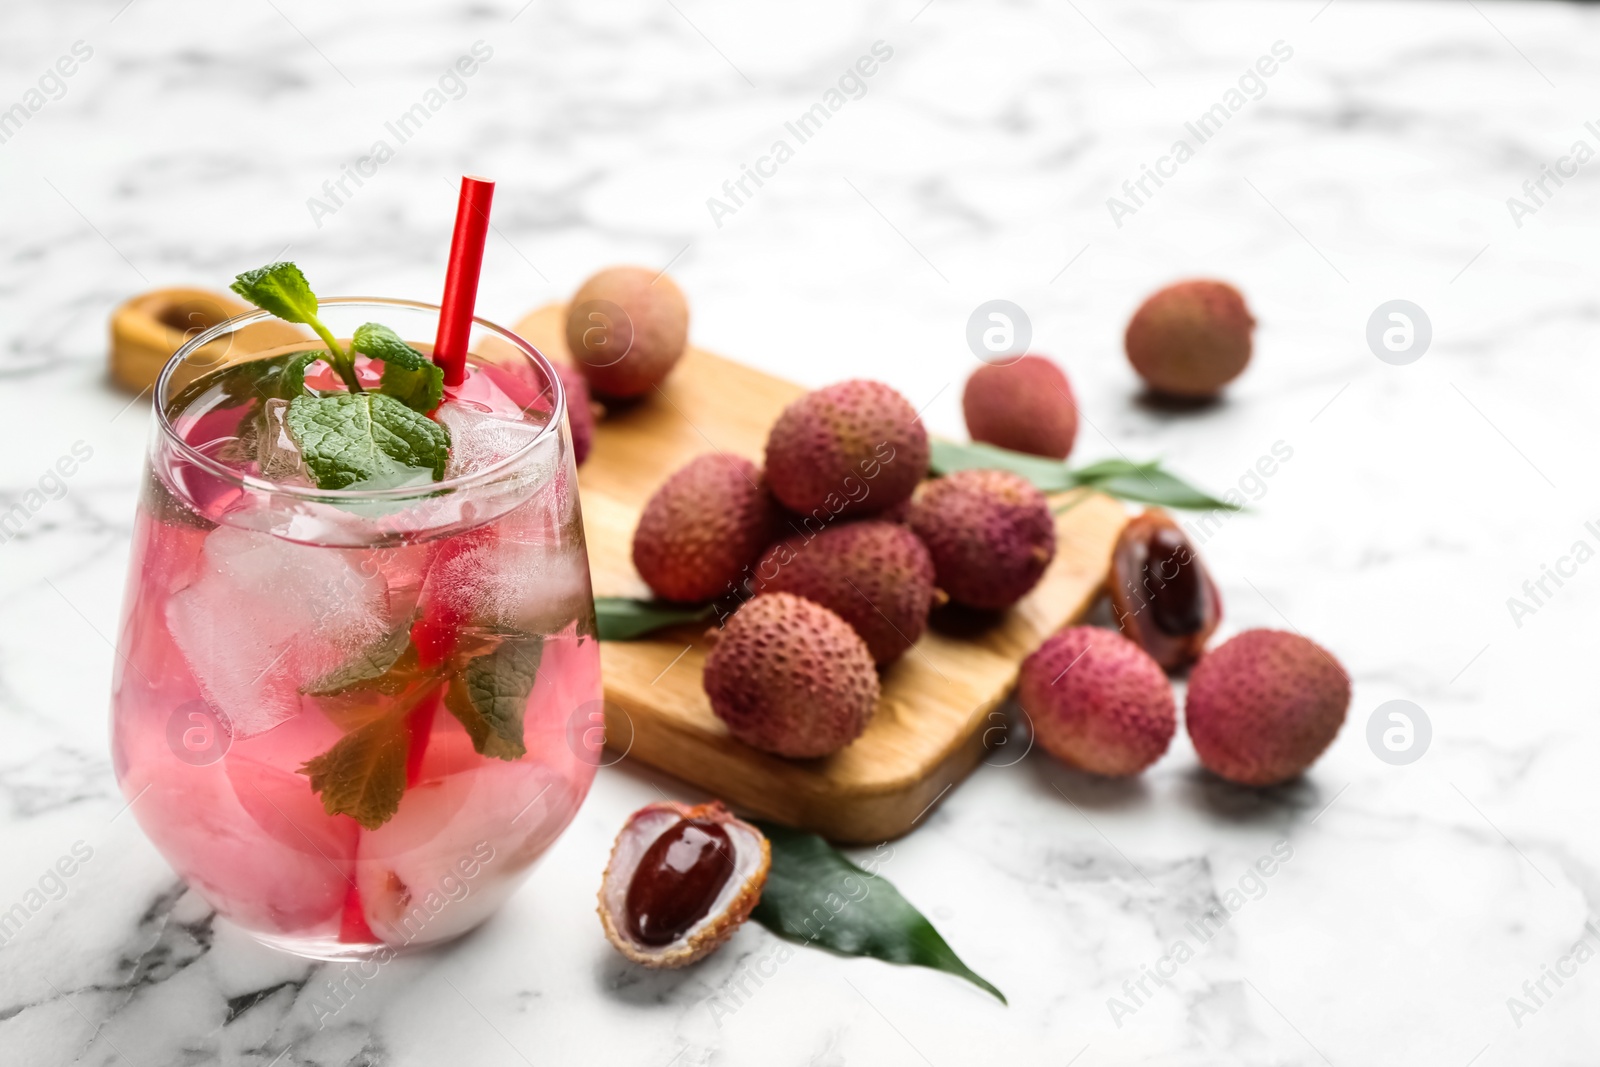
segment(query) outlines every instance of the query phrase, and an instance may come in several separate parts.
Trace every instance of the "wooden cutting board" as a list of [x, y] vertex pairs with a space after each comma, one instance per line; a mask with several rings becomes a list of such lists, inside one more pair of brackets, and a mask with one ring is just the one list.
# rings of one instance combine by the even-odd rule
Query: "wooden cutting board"
[[[947, 608], [913, 649], [883, 671], [881, 700], [866, 732], [842, 751], [824, 759], [796, 761], [766, 755], [732, 739], [711, 710], [701, 684], [706, 624], [659, 632], [644, 640], [603, 644], [602, 659], [609, 759], [635, 759], [688, 781], [741, 809], [848, 843], [875, 843], [903, 835], [976, 766], [1005, 724], [995, 712], [1013, 687], [1021, 661], [1050, 633], [1081, 618], [1106, 582], [1112, 546], [1128, 515], [1120, 503], [1095, 493], [1057, 517], [1058, 552], [1039, 587], [1000, 619], [984, 623]], [[631, 563], [631, 538], [641, 509], [660, 482], [694, 456], [715, 449], [761, 462], [768, 430], [782, 409], [806, 389], [691, 346], [659, 393], [610, 411], [597, 428], [594, 448], [578, 476], [596, 595], [650, 596]], [[564, 305], [549, 305], [520, 321], [516, 332], [553, 359], [571, 362], [564, 338]]]

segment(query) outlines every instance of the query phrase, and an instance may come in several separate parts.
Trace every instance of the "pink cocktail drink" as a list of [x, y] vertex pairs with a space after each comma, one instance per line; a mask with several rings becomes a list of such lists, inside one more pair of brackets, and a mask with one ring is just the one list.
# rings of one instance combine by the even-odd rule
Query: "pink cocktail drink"
[[[407, 467], [406, 448], [380, 441], [403, 458], [342, 489], [318, 488], [316, 425], [287, 419], [281, 369], [314, 341], [249, 352], [255, 315], [223, 325], [174, 357], [158, 392], [160, 414], [138, 515], [113, 702], [114, 767], [132, 812], [166, 858], [220, 913], [269, 944], [324, 958], [358, 957], [445, 940], [474, 927], [495, 910], [573, 818], [599, 762], [600, 676], [588, 566], [560, 385], [548, 364], [519, 338], [477, 323], [467, 379], [425, 416], [448, 432], [449, 454], [435, 470]], [[435, 311], [423, 305], [348, 301], [323, 304], [322, 321], [340, 337], [379, 313], [402, 337], [431, 338]], [[348, 387], [330, 365], [304, 367], [304, 394], [330, 406]], [[385, 368], [359, 356], [351, 362], [357, 384], [376, 393]]]

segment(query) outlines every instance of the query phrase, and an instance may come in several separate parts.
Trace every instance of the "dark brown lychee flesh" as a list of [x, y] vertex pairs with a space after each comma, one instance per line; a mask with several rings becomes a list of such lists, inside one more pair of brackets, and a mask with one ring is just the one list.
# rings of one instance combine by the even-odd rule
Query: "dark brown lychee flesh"
[[1173, 397], [1194, 399], [1211, 398], [1244, 370], [1251, 356], [1254, 321], [1240, 293], [1232, 286], [1219, 281], [1199, 280], [1177, 283], [1152, 294], [1134, 314], [1125, 333], [1126, 354], [1135, 370], [1153, 391]]
[[649, 805], [632, 815], [617, 836], [600, 890], [598, 910], [607, 939], [627, 958], [650, 968], [683, 967], [710, 954], [736, 932], [758, 902], [770, 865], [770, 845], [757, 828], [734, 817], [719, 801], [694, 807], [668, 802]]
[[1114, 631], [1080, 625], [1055, 634], [1022, 663], [1016, 698], [1030, 719], [1036, 740], [1047, 752], [1068, 765], [1095, 774], [1114, 777], [1138, 774], [1165, 753], [1176, 728], [1175, 703], [1170, 683], [1157, 663], [1141, 647]]
[[1197, 660], [1221, 619], [1221, 596], [1192, 542], [1170, 516], [1158, 509], [1149, 509], [1126, 524], [1114, 548], [1109, 586], [1113, 611], [1124, 634], [1139, 643], [1165, 670], [1177, 670]]
[[798, 533], [771, 546], [751, 572], [751, 586], [761, 592], [792, 592], [839, 614], [863, 638], [874, 661], [881, 665], [896, 659], [922, 637], [934, 598], [934, 568], [927, 549], [910, 529], [897, 523], [870, 519], [827, 527], [820, 534]]
[[649, 499], [642, 513], [632, 543], [632, 559], [643, 580], [659, 598], [679, 602], [701, 602], [729, 593], [776, 534], [779, 513], [767, 490], [760, 470], [747, 460], [718, 453], [709, 453], [699, 456], [668, 478]]
[[574, 362], [595, 393], [606, 398], [624, 399], [641, 396], [662, 382], [684, 353], [688, 332], [688, 307], [682, 292], [669, 276], [640, 267], [623, 266], [605, 269], [592, 276], [579, 289], [567, 307], [566, 340]]
[[1070, 454], [1078, 428], [1078, 413], [1075, 399], [1065, 374], [1053, 361], [1037, 355], [1026, 355], [1010, 364], [983, 365], [969, 377], [963, 396], [963, 412], [971, 439], [1022, 453], [1064, 459]]
[[934, 564], [937, 586], [956, 602], [979, 610], [1005, 610], [1034, 588], [1053, 558], [1056, 544], [1054, 519], [1044, 495], [1026, 480], [1007, 471], [966, 469], [926, 483], [915, 495], [909, 525], [927, 547]]
[[879, 679], [865, 641], [841, 617], [819, 605], [789, 593], [766, 593], [751, 599], [727, 622], [704, 666], [703, 684], [713, 710], [736, 739], [756, 749], [793, 759], [827, 756], [849, 744], [865, 729], [879, 697]]
[[1202, 764], [1224, 779], [1246, 786], [1270, 786], [1290, 780], [1310, 767], [1334, 739], [1343, 723], [1352, 694], [1347, 674], [1326, 650], [1298, 634], [1260, 629], [1243, 632], [1203, 656], [1190, 674], [1185, 714], [1187, 728]]
[[838, 383], [801, 396], [783, 411], [769, 433], [765, 459], [768, 478], [774, 494], [788, 509], [807, 519], [826, 523], [840, 516], [862, 516], [886, 511], [905, 501], [928, 472], [930, 444], [920, 417], [906, 398], [884, 383], [857, 379]]

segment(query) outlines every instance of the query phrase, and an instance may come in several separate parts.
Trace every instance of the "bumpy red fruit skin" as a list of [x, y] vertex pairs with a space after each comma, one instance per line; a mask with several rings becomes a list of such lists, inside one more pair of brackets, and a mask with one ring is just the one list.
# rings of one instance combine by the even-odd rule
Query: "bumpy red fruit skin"
[[725, 594], [772, 539], [777, 530], [778, 512], [766, 489], [760, 470], [747, 460], [709, 452], [698, 457], [667, 479], [647, 502], [634, 534], [632, 557], [637, 571], [658, 597], [679, 602], [700, 602]]
[[1104, 776], [1126, 776], [1140, 773], [1166, 751], [1177, 726], [1172, 687], [1158, 664], [1139, 646], [1117, 632], [1082, 625], [1056, 633], [1022, 663], [1017, 699], [1030, 718], [1035, 736], [1042, 748], [1068, 765]]
[[1009, 472], [990, 470], [962, 470], [925, 484], [914, 497], [909, 524], [928, 549], [935, 567], [937, 585], [955, 602], [983, 610], [1004, 610], [1034, 588], [1055, 554], [1055, 524], [1044, 495], [1021, 477]]
[[[669, 276], [641, 267], [623, 266], [604, 269], [588, 279], [571, 299], [566, 326], [567, 343], [575, 364], [596, 394], [621, 399], [642, 395], [664, 380], [685, 351], [688, 331], [688, 307], [682, 292]], [[601, 300], [620, 308], [626, 320], [605, 325], [605, 334], [591, 333], [596, 323], [585, 316]], [[586, 337], [607, 335], [626, 347], [626, 354], [619, 357], [610, 349], [589, 347]]]
[[983, 365], [969, 377], [963, 396], [963, 410], [968, 431], [973, 440], [1024, 453], [1064, 459], [1070, 454], [1078, 428], [1077, 406], [1067, 378], [1055, 363], [1038, 355], [1026, 355], [1008, 365]]
[[934, 590], [934, 568], [927, 549], [907, 527], [893, 522], [864, 520], [830, 527], [815, 535], [796, 534], [770, 547], [752, 571], [752, 586], [763, 592], [792, 592], [838, 613], [863, 638], [874, 660], [881, 665], [894, 660], [913, 645], [925, 630]]
[[859, 379], [840, 382], [807, 394], [786, 407], [769, 433], [765, 460], [772, 491], [788, 509], [827, 522], [833, 517], [866, 515], [885, 511], [906, 500], [928, 471], [930, 448], [926, 431], [914, 408], [902, 395], [883, 383]]
[[879, 680], [866, 644], [842, 618], [825, 608], [790, 593], [760, 594], [742, 607], [723, 630], [704, 666], [703, 683], [714, 711], [736, 739], [769, 753], [794, 758], [821, 757], [839, 750], [859, 736], [870, 719], [879, 694]]
[[591, 449], [595, 430], [595, 419], [591, 394], [586, 380], [580, 372], [565, 364], [552, 363], [561, 382], [566, 400], [568, 420], [571, 432], [575, 465], [581, 466], [588, 456]]
[[1262, 629], [1243, 632], [1206, 654], [1191, 672], [1185, 710], [1186, 726], [1202, 764], [1219, 776], [1242, 785], [1269, 786], [1292, 779], [1308, 768], [1335, 738], [1343, 722], [1352, 695], [1346, 671], [1321, 647], [1298, 634]]
[[1125, 344], [1128, 357], [1136, 371], [1154, 391], [1172, 396], [1194, 398], [1210, 398], [1245, 369], [1251, 356], [1253, 319], [1239, 291], [1220, 281], [1196, 280], [1178, 283], [1156, 292], [1137, 310], [1126, 329]]

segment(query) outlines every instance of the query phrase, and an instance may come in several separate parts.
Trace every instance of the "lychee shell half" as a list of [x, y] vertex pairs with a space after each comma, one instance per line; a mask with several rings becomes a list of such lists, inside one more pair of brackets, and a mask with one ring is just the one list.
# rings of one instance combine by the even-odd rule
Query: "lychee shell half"
[[1259, 628], [1239, 634], [1203, 656], [1190, 674], [1185, 714], [1187, 728], [1202, 764], [1223, 778], [1242, 785], [1268, 786], [1291, 780], [1311, 766], [1339, 733], [1351, 698], [1350, 678], [1326, 650], [1298, 634]]
[[[758, 903], [770, 868], [770, 844], [757, 828], [733, 816], [720, 802], [693, 806], [672, 802], [650, 804], [631, 815], [616, 838], [598, 896], [598, 913], [607, 939], [627, 958], [646, 967], [671, 969], [686, 966], [706, 957], [732, 936]], [[704, 917], [673, 943], [657, 947], [637, 943], [627, 934], [626, 905], [628, 891], [640, 860], [658, 837], [683, 819], [712, 821], [721, 825], [735, 849], [735, 870]]]
[[808, 600], [788, 593], [767, 593], [748, 601], [725, 626], [704, 666], [703, 683], [714, 713], [723, 721], [734, 738], [753, 747], [780, 756], [804, 758], [827, 756], [853, 741], [866, 727], [879, 697], [879, 680], [866, 643], [838, 614]]
[[1016, 698], [1030, 719], [1036, 740], [1048, 753], [1070, 766], [1104, 776], [1127, 776], [1141, 772], [1165, 753], [1176, 730], [1175, 703], [1170, 683], [1155, 660], [1134, 642], [1114, 631], [1081, 625], [1056, 633], [1022, 663]]

